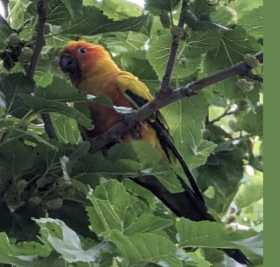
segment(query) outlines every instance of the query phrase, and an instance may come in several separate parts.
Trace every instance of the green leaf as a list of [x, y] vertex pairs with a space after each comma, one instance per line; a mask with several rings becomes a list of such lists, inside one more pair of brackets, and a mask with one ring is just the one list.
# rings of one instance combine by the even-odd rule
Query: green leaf
[[68, 1], [70, 0], [61, 0], [66, 8], [72, 19], [73, 18], [74, 18], [76, 12], [81, 10], [80, 9], [82, 8], [81, 3], [81, 1], [79, 0], [74, 1], [72, 0]]
[[0, 20], [0, 39], [1, 37], [0, 46], [1, 49], [5, 48], [7, 44], [6, 42], [10, 34], [13, 32], [11, 28], [7, 22], [1, 17]]
[[69, 81], [66, 80], [56, 76], [53, 76], [51, 84], [49, 84], [46, 88], [42, 87], [39, 87], [36, 92], [36, 96], [41, 97], [43, 97], [47, 99], [54, 100], [62, 102], [71, 102], [77, 100], [84, 100], [85, 102], [85, 98], [80, 95], [77, 89], [72, 86]]
[[23, 74], [19, 73], [15, 74], [13, 74], [2, 76], [0, 78], [0, 92], [1, 90], [4, 94], [4, 98], [6, 103], [7, 114], [8, 113], [17, 117], [23, 117], [28, 111], [27, 107], [24, 105], [24, 101], [20, 98], [20, 94], [29, 94], [33, 92], [33, 89], [34, 85], [32, 81], [24, 76]]
[[192, 99], [184, 99], [165, 108], [164, 107], [163, 114], [164, 114], [169, 126], [176, 145], [190, 167], [194, 168], [204, 164], [210, 154], [214, 150], [216, 145], [214, 143], [204, 140], [202, 135], [205, 119], [208, 113], [208, 105], [204, 96], [200, 95], [190, 98]]
[[235, 9], [238, 10], [238, 16], [241, 18], [245, 15], [250, 13], [253, 9], [258, 8], [261, 6], [263, 6], [263, 0], [245, 1], [241, 0], [238, 0], [231, 2], [231, 6]]
[[51, 84], [53, 81], [53, 75], [50, 71], [46, 72], [37, 70], [35, 73], [34, 78], [35, 82], [38, 87], [42, 87], [44, 88]]
[[9, 9], [10, 7], [9, 16], [9, 20], [11, 23], [12, 28], [17, 29], [21, 28], [23, 25], [25, 21], [25, 15], [26, 10], [31, 3], [31, 1], [27, 0], [12, 0], [10, 1], [9, 2]]
[[152, 167], [157, 165], [161, 159], [161, 155], [159, 151], [154, 148], [149, 144], [145, 142], [141, 141], [134, 141], [129, 144], [123, 144], [114, 146], [109, 152], [109, 159], [111, 160], [115, 160], [120, 158], [125, 159], [133, 159], [138, 161], [144, 167], [142, 168]]
[[171, 11], [176, 8], [180, 1], [178, 0], [168, 0], [164, 1], [160, 0], [146, 0], [145, 3], [145, 9], [146, 9], [154, 13], [155, 14], [161, 14], [163, 10], [167, 11]]
[[261, 232], [262, 233], [258, 233], [256, 236], [250, 237], [246, 239], [238, 241], [234, 241], [235, 244], [242, 247], [247, 250], [259, 256], [263, 256], [263, 233]]
[[[112, 54], [121, 55], [125, 55], [125, 53], [130, 53], [130, 56], [137, 57], [141, 52], [144, 48], [146, 41], [147, 43], [148, 37], [146, 34], [139, 32], [134, 32], [131, 31], [127, 32], [106, 33], [102, 35], [102, 39], [100, 41]], [[143, 59], [143, 56], [140, 56], [141, 59]], [[115, 56], [114, 59], [118, 60]]]
[[174, 264], [170, 266], [182, 266], [179, 260], [175, 258], [176, 252], [176, 248], [174, 244], [169, 240], [165, 237], [156, 234], [146, 233], [136, 234], [131, 236], [127, 236], [123, 235], [120, 231], [112, 230], [109, 236], [109, 240], [113, 242], [117, 247], [121, 253], [128, 261], [130, 265], [142, 263], [151, 263], [162, 264], [165, 262], [167, 265], [169, 261], [174, 261]]
[[239, 23], [245, 29], [246, 29], [249, 34], [255, 36], [256, 38], [260, 38], [263, 37], [264, 33], [264, 17], [263, 6], [259, 6], [261, 7], [258, 7], [245, 14], [240, 18]]
[[158, 216], [155, 216], [151, 214], [144, 214], [139, 217], [126, 228], [125, 233], [127, 235], [132, 235], [136, 233], [140, 233], [151, 232], [161, 230], [166, 228], [172, 225], [173, 224], [171, 220], [170, 219], [166, 219]]
[[28, 130], [27, 131], [19, 129], [15, 129], [15, 132], [17, 132], [26, 136], [27, 137], [31, 137], [31, 139], [32, 139], [39, 143], [43, 144], [48, 147], [52, 149], [53, 150], [58, 150], [58, 148], [54, 145], [49, 142], [45, 139], [39, 135], [32, 131]]
[[32, 147], [24, 145], [24, 144], [15, 138], [11, 139], [12, 140], [7, 139], [7, 142], [2, 142], [0, 148], [1, 146], [0, 153], [2, 167], [1, 165], [1, 172], [6, 175], [4, 176], [11, 177], [12, 177], [20, 174], [31, 168], [35, 160], [35, 154], [33, 150], [32, 152]]
[[[43, 218], [39, 219], [35, 219], [36, 223], [40, 226], [40, 229], [43, 241], [47, 243], [58, 253], [62, 256], [65, 261], [70, 263], [79, 262], [95, 262], [103, 251], [107, 249], [107, 245], [105, 243], [101, 243], [86, 250], [85, 251], [82, 247], [81, 241], [78, 235], [62, 221], [57, 219], [47, 218]], [[53, 232], [54, 227], [61, 232], [61, 236], [59, 236]]]
[[239, 208], [242, 208], [246, 207], [259, 200], [263, 197], [263, 180], [262, 173], [258, 172], [253, 176], [248, 176], [247, 179], [243, 182], [239, 188], [234, 200], [236, 204], [237, 204]]
[[208, 17], [209, 17], [210, 13], [214, 11], [217, 3], [216, 3], [212, 5], [210, 4], [209, 6], [209, 1], [207, 0], [197, 0], [190, 3], [190, 7], [191, 9], [198, 18], [204, 19]]
[[192, 260], [188, 259], [185, 261], [192, 267], [192, 266], [196, 267], [194, 266], [205, 267], [210, 267], [213, 265], [202, 256], [197, 253], [186, 253], [188, 257], [192, 258], [190, 259]]
[[[120, 159], [116, 161], [114, 160], [112, 161], [102, 155], [102, 153], [92, 154], [89, 153], [84, 155], [78, 161], [74, 160], [69, 163], [72, 169], [71, 174], [77, 176], [78, 179], [87, 184], [94, 185], [98, 184], [99, 178], [120, 178], [138, 175], [138, 170], [141, 170], [141, 167], [139, 163], [133, 160], [127, 159]], [[87, 180], [85, 176], [89, 176]]]
[[139, 205], [140, 203], [138, 199], [129, 194], [121, 183], [113, 180], [111, 180], [96, 187], [96, 190], [89, 195], [89, 199], [92, 205], [86, 208], [87, 209], [91, 224], [91, 229], [96, 233], [107, 237], [109, 232], [113, 229], [115, 229], [128, 235], [132, 235], [136, 233], [141, 233], [157, 231], [164, 229], [172, 225], [172, 221], [161, 217], [150, 214], [142, 214], [143, 210]]
[[190, 36], [187, 40], [187, 45], [186, 50], [187, 48], [186, 54], [190, 57], [197, 57], [202, 55], [207, 52], [215, 49], [219, 46], [220, 42], [219, 40], [220, 38], [220, 34], [218, 31], [214, 30], [206, 30], [204, 31], [195, 31], [191, 32]]
[[[260, 50], [260, 46], [255, 39], [250, 36], [242, 27], [236, 26], [235, 28], [229, 31], [223, 32], [225, 33], [220, 33], [219, 45], [212, 53], [208, 55], [209, 59], [206, 60], [214, 60], [211, 62], [207, 62], [209, 66], [217, 64], [215, 70], [230, 66], [243, 60], [246, 54], [254, 54]], [[210, 71], [215, 71], [212, 67]]]
[[[91, 34], [105, 33], [108, 32], [125, 32], [130, 31], [141, 32], [147, 34], [149, 33], [151, 27], [151, 23], [152, 19], [149, 15], [142, 15], [138, 17], [134, 17], [114, 22], [109, 21], [106, 23], [97, 26]], [[86, 34], [90, 34], [89, 32]]]
[[[28, 263], [29, 265], [25, 266], [28, 267], [47, 267], [51, 266], [60, 267], [65, 267], [65, 261], [60, 256], [60, 255], [51, 254], [49, 257], [43, 258], [39, 258]], [[25, 267], [24, 265], [20, 265], [21, 267]], [[83, 267], [85, 266], [80, 266]]]
[[151, 192], [129, 179], [125, 179], [123, 183], [129, 193], [134, 196], [144, 201], [149, 207], [149, 209], [153, 210], [155, 208], [156, 200], [154, 196]]
[[[161, 80], [163, 76], [165, 71], [166, 65], [170, 52], [170, 47], [172, 38], [170, 32], [166, 30], [162, 30], [160, 33], [156, 33], [152, 35], [149, 43], [150, 47], [147, 53], [147, 58], [157, 74], [159, 79]], [[201, 57], [189, 57], [188, 51], [189, 51], [187, 43], [183, 43], [178, 49], [178, 53], [176, 65], [174, 67], [174, 78], [181, 79], [189, 76], [197, 72], [201, 65], [202, 59]]]
[[30, 242], [20, 242], [16, 244], [10, 241], [7, 235], [7, 234], [2, 232], [1, 234], [0, 232], [0, 262], [2, 263], [11, 264], [15, 264], [21, 266], [29, 266], [30, 262], [35, 258], [39, 256], [42, 257], [46, 257], [50, 254], [51, 250], [46, 244], [42, 244], [42, 243], [32, 241]]
[[[48, 18], [49, 23], [56, 25], [61, 26], [60, 31], [64, 34], [90, 35], [101, 33], [110, 32], [134, 31], [138, 31], [146, 33], [149, 32], [150, 25], [151, 19], [149, 15], [143, 15], [135, 17], [128, 18], [116, 21], [109, 18], [104, 14], [97, 7], [93, 6], [82, 6], [82, 0], [75, 0], [65, 1], [55, 0], [51, 2], [50, 10]], [[72, 8], [74, 5], [75, 9]]]
[[135, 75], [147, 85], [150, 90], [154, 93], [159, 89], [160, 85], [157, 75], [147, 59], [145, 59], [145, 52], [139, 52], [138, 50], [139, 55], [134, 52], [123, 53], [116, 59], [120, 61], [120, 64], [124, 70], [129, 71]]
[[238, 241], [255, 235], [253, 232], [239, 231], [234, 232], [227, 229], [225, 227], [222, 223], [206, 221], [196, 222], [191, 221], [187, 219], [177, 219], [176, 226], [178, 233], [178, 239], [180, 246], [185, 247], [217, 248], [238, 248], [236, 241]]
[[77, 121], [64, 115], [63, 115], [56, 113], [52, 113], [51, 116], [52, 123], [55, 129], [56, 135], [61, 142], [67, 144], [77, 144], [81, 142], [81, 139], [80, 130], [78, 126]]
[[101, 2], [99, 1], [93, 0], [89, 1], [87, 0], [82, 3], [86, 6], [94, 6], [103, 11], [103, 14], [107, 16], [109, 18], [115, 20], [120, 20], [125, 19], [129, 17], [136, 17], [142, 15], [142, 11], [140, 7], [137, 5], [126, 0], [117, 1], [115, 0], [105, 0]]
[[[205, 62], [204, 61], [205, 66], [204, 71], [205, 75], [208, 75], [222, 69], [228, 68], [234, 64], [244, 60], [244, 56], [247, 54], [254, 54], [261, 50], [261, 46], [260, 45], [255, 38], [248, 34], [245, 29], [239, 26], [235, 26], [232, 30], [221, 33], [219, 33], [220, 37], [217, 37], [219, 41], [219, 45], [215, 49], [208, 52]], [[208, 88], [207, 92], [209, 95], [209, 90], [215, 95], [223, 95], [228, 98], [239, 99], [244, 99], [244, 94], [242, 90], [238, 90], [236, 83], [236, 77], [225, 80], [214, 86]]]
[[[177, 192], [182, 191], [182, 187], [180, 182], [176, 178], [176, 173], [171, 163], [167, 159], [162, 157], [162, 152], [156, 149], [149, 144], [145, 142], [141, 141], [133, 141], [132, 143], [126, 144], [115, 145], [108, 153], [108, 159], [115, 163], [114, 168], [115, 170], [119, 170], [123, 169], [123, 173], [126, 169], [129, 173], [125, 177], [136, 177], [140, 175], [155, 175], [160, 181], [169, 190], [172, 192]], [[135, 172], [130, 174], [129, 172]]]
[[91, 223], [91, 227], [93, 231], [100, 235], [104, 234], [112, 229], [116, 229], [120, 231], [124, 231], [124, 221], [127, 214], [128, 208], [130, 204], [130, 197], [122, 184], [116, 181], [112, 180], [100, 185], [96, 188], [95, 192], [91, 192], [88, 197], [92, 205], [87, 208], [88, 215]]
[[207, 164], [199, 168], [199, 172], [198, 181], [202, 188], [206, 188], [211, 185], [215, 190], [214, 194], [214, 198], [208, 204], [212, 207], [218, 212], [225, 212], [235, 196], [239, 186], [240, 182], [243, 177], [243, 163], [244, 151], [243, 151], [240, 143], [233, 145], [230, 141], [228, 142], [222, 143], [217, 147], [216, 152], [211, 155], [208, 159]]
[[243, 130], [253, 135], [263, 136], [263, 129], [262, 125], [263, 119], [263, 108], [262, 106], [258, 106], [255, 110], [251, 110], [248, 112], [246, 112], [240, 113], [239, 118], [239, 120], [236, 125], [238, 131], [239, 130]]
[[224, 25], [225, 26], [235, 25], [237, 23], [237, 19], [238, 15], [237, 11], [230, 7], [226, 6], [220, 6], [213, 12], [211, 12], [210, 16], [211, 22], [212, 22]]
[[87, 128], [91, 127], [91, 121], [87, 116], [80, 112], [76, 109], [68, 106], [66, 104], [51, 100], [48, 100], [41, 97], [25, 95], [26, 94], [21, 94], [20, 96], [25, 105], [31, 108], [35, 111], [38, 112], [56, 112], [62, 114], [66, 116], [74, 119], [81, 125]]
[[250, 205], [241, 209], [240, 216], [237, 218], [240, 223], [243, 224], [248, 225], [249, 222], [249, 227], [251, 227], [257, 231], [262, 231], [263, 227], [263, 201], [264, 203], [263, 198], [259, 200], [255, 202], [254, 202]]

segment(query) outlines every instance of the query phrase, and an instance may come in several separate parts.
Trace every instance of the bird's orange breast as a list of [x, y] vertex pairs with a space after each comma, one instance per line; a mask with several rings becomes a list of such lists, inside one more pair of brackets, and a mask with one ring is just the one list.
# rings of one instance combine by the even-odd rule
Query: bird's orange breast
[[[90, 103], [89, 107], [91, 114], [92, 121], [94, 126], [91, 130], [87, 130], [87, 135], [92, 138], [96, 137], [103, 134], [113, 127], [117, 123], [122, 119], [122, 115], [116, 111], [113, 107], [109, 107], [98, 103]], [[124, 142], [128, 142], [134, 139], [140, 139], [149, 143], [153, 146], [161, 150], [159, 142], [154, 129], [150, 126], [148, 122], [143, 122], [133, 129], [126, 135], [122, 139]], [[125, 98], [118, 88], [115, 88], [114, 93], [110, 94], [111, 91], [107, 91], [107, 97], [110, 98], [115, 106], [132, 107], [132, 105], [129, 100]]]

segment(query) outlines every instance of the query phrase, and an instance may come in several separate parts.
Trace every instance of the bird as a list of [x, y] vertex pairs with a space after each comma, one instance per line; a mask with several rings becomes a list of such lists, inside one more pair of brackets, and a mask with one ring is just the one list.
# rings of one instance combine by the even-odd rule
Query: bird
[[[104, 46], [83, 40], [68, 42], [62, 50], [59, 59], [59, 65], [62, 71], [68, 75], [73, 85], [83, 94], [109, 98], [114, 106], [127, 108], [136, 110], [154, 99], [148, 87], [137, 77], [131, 73], [123, 70], [116, 64], [108, 50], [106, 50]], [[159, 150], [165, 159], [171, 163], [175, 161], [179, 162], [188, 180], [188, 184], [181, 176], [176, 175], [184, 191], [176, 193], [171, 193], [156, 177], [149, 175], [132, 179], [134, 182], [150, 191], [170, 209], [177, 217], [184, 217], [194, 221], [200, 221], [204, 220], [215, 221], [213, 217], [208, 211], [203, 195], [196, 182], [196, 180], [187, 164], [175, 145], [166, 122], [159, 110], [151, 118], [139, 123], [134, 129], [129, 131], [118, 142], [129, 142], [133, 140], [140, 140], [148, 143], [155, 149]], [[119, 112], [113, 107], [96, 102], [89, 102], [88, 107], [94, 127], [83, 130], [87, 138], [95, 138], [105, 133], [123, 118], [123, 114]], [[250, 265], [250, 261], [240, 250], [234, 249], [224, 249], [225, 253], [238, 262], [245, 265]]]

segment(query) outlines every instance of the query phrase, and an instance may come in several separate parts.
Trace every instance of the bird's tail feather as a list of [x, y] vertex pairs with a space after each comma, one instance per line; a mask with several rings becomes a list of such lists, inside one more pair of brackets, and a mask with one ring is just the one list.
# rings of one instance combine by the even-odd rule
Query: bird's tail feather
[[[170, 153], [178, 160], [188, 180], [193, 191], [197, 198], [199, 198], [202, 203], [204, 203], [204, 199], [202, 194], [191, 171], [190, 170], [182, 156], [177, 149], [171, 137], [167, 128], [164, 124], [160, 119], [160, 117], [158, 117], [155, 121], [151, 122], [152, 127], [154, 128], [156, 132], [162, 146], [163, 147], [164, 147], [168, 157], [170, 158]], [[185, 183], [181, 183], [183, 184], [185, 190], [188, 185], [184, 186]]]
[[[171, 193], [154, 177], [149, 177], [144, 180], [146, 181], [134, 180], [139, 184], [150, 190], [152, 192], [170, 209], [178, 216], [187, 218], [196, 221], [200, 221], [204, 220], [215, 221], [212, 215], [208, 213], [207, 207], [203, 195], [200, 190], [192, 173], [182, 156], [175, 146], [171, 136], [159, 113], [158, 112], [156, 119], [150, 123], [155, 130], [162, 146], [168, 158], [170, 159], [170, 154], [176, 158], [179, 162], [189, 182], [190, 186], [181, 177], [177, 175], [177, 177], [185, 191], [178, 193]], [[251, 264], [247, 258], [240, 250], [234, 249], [222, 249], [226, 254], [238, 262], [245, 265], [250, 266]]]
[[[206, 220], [211, 221], [215, 221], [213, 217], [208, 212], [204, 202], [201, 202], [197, 197], [192, 191], [192, 190], [185, 185], [185, 189], [183, 192], [175, 193], [171, 193], [158, 181], [156, 177], [149, 175], [151, 176], [146, 176], [134, 178], [130, 179], [152, 192], [155, 196], [159, 199], [171, 210], [179, 217], [184, 217], [194, 221], [201, 221]], [[244, 265], [250, 266], [251, 264], [249, 260], [240, 250], [236, 249], [222, 249], [228, 256], [232, 258], [236, 261]], [[178, 177], [179, 180], [183, 178]]]

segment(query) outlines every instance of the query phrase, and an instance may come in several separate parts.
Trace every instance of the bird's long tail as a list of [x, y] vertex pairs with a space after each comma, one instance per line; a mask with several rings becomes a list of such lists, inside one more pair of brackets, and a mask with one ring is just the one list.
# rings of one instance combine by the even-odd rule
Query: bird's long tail
[[[178, 216], [187, 218], [194, 221], [200, 221], [204, 220], [215, 221], [212, 215], [208, 213], [207, 207], [203, 195], [200, 190], [192, 173], [181, 155], [177, 149], [166, 127], [159, 117], [155, 120], [150, 122], [151, 126], [155, 129], [161, 144], [169, 159], [172, 156], [176, 158], [179, 162], [188, 180], [189, 184], [186, 183], [183, 178], [177, 175], [177, 177], [185, 191], [178, 193], [170, 193], [156, 178], [152, 176], [142, 178], [134, 179], [135, 182], [149, 190], [156, 196], [171, 210]], [[247, 258], [240, 250], [234, 249], [222, 249], [226, 254], [238, 262], [247, 266], [251, 265], [250, 261]]]
[[[214, 221], [214, 219], [208, 212], [206, 207], [204, 203], [200, 201], [190, 188], [186, 189], [182, 192], [176, 193], [171, 193], [153, 176], [145, 176], [143, 177], [133, 178], [132, 180], [138, 184], [152, 192], [155, 196], [159, 199], [171, 210], [179, 217], [184, 217], [194, 221], [201, 221], [205, 220]], [[250, 266], [251, 264], [249, 260], [240, 250], [234, 249], [223, 249], [224, 252], [230, 257], [241, 264], [245, 265]]]

